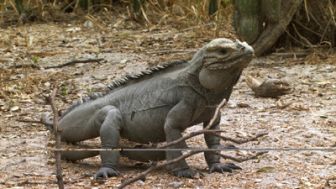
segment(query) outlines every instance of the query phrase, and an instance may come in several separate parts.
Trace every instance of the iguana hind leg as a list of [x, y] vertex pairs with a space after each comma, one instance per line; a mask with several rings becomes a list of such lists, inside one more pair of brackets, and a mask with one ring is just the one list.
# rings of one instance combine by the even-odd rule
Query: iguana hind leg
[[[108, 113], [112, 109], [116, 109], [112, 106], [105, 106], [97, 111], [92, 115], [86, 115], [79, 111], [77, 113], [76, 111], [66, 116], [60, 120], [60, 128], [62, 129], [61, 136], [61, 140], [65, 142], [71, 143], [75, 143], [90, 139], [95, 138], [100, 136], [100, 130], [103, 123]], [[79, 152], [77, 151], [67, 151], [62, 153], [62, 159], [71, 161], [75, 161], [95, 156], [99, 155], [99, 152], [90, 151], [92, 152], [84, 151]], [[83, 118], [87, 117], [90, 116], [90, 119], [82, 123]]]
[[[60, 125], [62, 130], [63, 130], [61, 135], [62, 141], [69, 142], [77, 142], [93, 138], [100, 136], [101, 140], [101, 144], [102, 148], [110, 149], [118, 146], [119, 141], [120, 137], [120, 130], [123, 123], [121, 114], [119, 110], [113, 106], [109, 105], [103, 107], [92, 115], [81, 115], [81, 112], [78, 113], [74, 112], [68, 120], [66, 117], [61, 120]], [[102, 162], [101, 167], [96, 174], [95, 177], [106, 177], [119, 175], [115, 168], [117, 164], [119, 157], [119, 151], [102, 151], [100, 153]], [[82, 159], [94, 156], [100, 154], [97, 152], [66, 152], [62, 153], [62, 158], [73, 161]], [[90, 116], [90, 119], [86, 123], [77, 122], [75, 121], [80, 119], [81, 116]], [[75, 116], [79, 119], [74, 119]]]
[[[123, 124], [121, 112], [113, 106], [107, 106], [102, 109], [102, 113], [104, 116], [104, 120], [100, 128], [100, 136], [102, 147], [108, 149], [114, 148], [118, 146], [120, 138], [120, 129], [122, 128]], [[103, 177], [104, 178], [112, 176], [117, 176], [119, 174], [115, 167], [116, 167], [120, 155], [120, 151], [100, 151], [101, 161], [101, 168], [96, 172], [95, 178]]]

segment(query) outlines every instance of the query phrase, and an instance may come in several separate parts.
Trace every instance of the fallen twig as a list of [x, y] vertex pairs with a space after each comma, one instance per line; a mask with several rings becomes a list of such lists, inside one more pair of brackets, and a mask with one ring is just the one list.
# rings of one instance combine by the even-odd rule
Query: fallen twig
[[90, 63], [95, 62], [99, 63], [104, 60], [103, 58], [100, 58], [96, 59], [88, 59], [78, 60], [74, 60], [67, 62], [63, 64], [58, 65], [54, 65], [43, 67], [44, 69], [59, 68], [75, 64], [80, 63]]
[[243, 158], [238, 158], [233, 156], [221, 154], [220, 152], [213, 152], [216, 154], [220, 156], [225, 159], [229, 159], [240, 163], [241, 162], [247, 161], [248, 160], [255, 159], [260, 156], [268, 152], [266, 151], [262, 152], [258, 152], [255, 154], [254, 155]]
[[175, 53], [175, 54], [179, 53], [186, 54], [190, 53], [194, 53], [197, 51], [193, 49], [187, 50], [174, 50], [168, 49], [170, 50], [164, 50], [154, 51], [144, 52], [147, 54], [171, 54]]
[[38, 120], [26, 119], [19, 118], [15, 120], [19, 122], [30, 123], [42, 123], [42, 124], [44, 123], [40, 120]]
[[267, 135], [267, 133], [260, 133], [250, 138], [239, 139], [235, 139], [230, 137], [223, 136], [217, 133], [210, 133], [208, 134], [214, 135], [220, 138], [225, 141], [230, 141], [237, 144], [243, 144], [251, 141], [255, 141], [259, 138], [263, 136]]
[[123, 182], [122, 182], [120, 186], [118, 186], [118, 189], [121, 189], [132, 183], [136, 182], [138, 180], [144, 179], [147, 174], [154, 170], [161, 168], [170, 164], [175, 163], [183, 159], [185, 159], [193, 155], [203, 152], [203, 151], [199, 150], [201, 151], [192, 151], [185, 154], [174, 159], [167, 161], [162, 162], [152, 166], [146, 170], [140, 173], [132, 178], [127, 180]]
[[276, 53], [272, 53], [271, 55], [280, 57], [285, 58], [300, 58], [308, 56], [310, 52], [280, 52]]
[[[52, 92], [52, 93], [49, 100], [50, 105], [52, 109], [53, 115], [53, 126], [56, 142], [56, 149], [59, 148], [60, 148], [61, 142], [61, 134], [60, 136], [61, 131], [58, 127], [59, 124], [58, 123], [59, 118], [58, 117], [58, 113], [57, 109], [55, 105], [55, 97], [57, 92], [57, 88], [55, 88]], [[64, 185], [62, 173], [61, 162], [61, 152], [57, 151], [55, 151], [56, 165], [56, 175], [58, 187], [61, 189], [64, 189]]]
[[99, 63], [104, 60], [103, 58], [99, 58], [97, 59], [88, 59], [78, 60], [74, 60], [58, 65], [53, 65], [44, 67], [34, 63], [28, 64], [16, 64], [8, 67], [8, 69], [15, 68], [20, 68], [29, 67], [37, 69], [45, 69], [60, 68], [71, 65], [79, 63], [90, 63], [95, 62]]
[[41, 66], [40, 66], [36, 64], [33, 63], [29, 64], [16, 64], [8, 67], [9, 69], [14, 68], [24, 68], [29, 67], [37, 69], [41, 69]]

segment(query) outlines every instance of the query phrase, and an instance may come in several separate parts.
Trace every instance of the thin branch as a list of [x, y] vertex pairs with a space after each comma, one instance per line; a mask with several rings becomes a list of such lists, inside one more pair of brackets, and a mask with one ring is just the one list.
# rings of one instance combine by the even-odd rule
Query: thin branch
[[208, 124], [204, 129], [205, 130], [210, 129], [213, 125], [215, 122], [218, 116], [220, 115], [221, 111], [221, 110], [227, 103], [228, 102], [227, 99], [224, 98], [221, 102], [217, 107], [213, 116]]
[[[58, 111], [55, 105], [55, 98], [57, 91], [57, 90], [56, 86], [52, 93], [50, 97], [50, 105], [52, 109], [53, 115], [53, 127], [56, 140], [56, 149], [59, 148], [60, 148], [61, 142], [61, 134], [60, 136], [61, 131], [58, 127], [59, 123], [58, 122], [59, 118], [58, 115]], [[57, 151], [55, 151], [56, 165], [56, 175], [58, 187], [61, 189], [64, 189], [64, 185], [62, 173], [61, 160], [61, 152]]]
[[[126, 186], [135, 182], [138, 180], [144, 179], [146, 176], [147, 175], [154, 170], [161, 168], [168, 165], [179, 161], [183, 159], [185, 159], [193, 155], [203, 152], [203, 150], [198, 150], [200, 151], [191, 151], [177, 158], [157, 164], [152, 166], [146, 170], [138, 174], [132, 178], [125, 181], [121, 183], [121, 185], [117, 188], [120, 189], [126, 187]], [[231, 156], [220, 154], [222, 153], [215, 153], [222, 157], [226, 159], [230, 159], [235, 161], [240, 162], [246, 161], [251, 159], [255, 159], [259, 156], [264, 154], [268, 152], [259, 152], [252, 156], [247, 157], [243, 158], [236, 158]]]
[[30, 64], [15, 64], [11, 66], [8, 67], [8, 69], [17, 68], [23, 68], [30, 67], [36, 69], [41, 69], [41, 66], [37, 65], [39, 64], [32, 63]]
[[252, 152], [258, 151], [262, 152], [269, 151], [279, 151], [283, 152], [296, 151], [317, 151], [334, 152], [336, 151], [336, 147], [317, 148], [319, 147], [303, 148], [296, 148], [280, 147], [272, 148], [268, 147], [250, 148], [245, 148], [227, 147], [223, 147], [221, 148], [171, 148], [167, 149], [151, 148], [113, 148], [109, 149], [101, 148], [57, 148], [59, 149], [53, 148], [49, 148], [49, 150], [56, 151], [65, 152], [69, 151], [74, 152], [93, 152], [98, 151], [96, 152], [119, 151], [136, 151], [138, 152], [155, 151], [196, 151], [208, 152], [229, 151], [254, 151]]
[[277, 56], [284, 58], [294, 58], [292, 57], [299, 58], [308, 56], [310, 52], [308, 51], [306, 52], [297, 52], [281, 53], [273, 53], [270, 55]]
[[302, 23], [299, 21], [295, 19], [294, 20], [293, 19], [294, 23], [299, 24], [297, 25], [302, 26], [300, 27], [306, 30], [306, 31], [310, 31], [309, 32], [314, 34], [321, 38], [322, 34], [318, 33], [319, 32], [314, 31], [310, 28], [306, 26]]
[[147, 54], [171, 54], [175, 53], [173, 54], [179, 54], [177, 53], [182, 54], [194, 53], [197, 51], [193, 49], [176, 50], [175, 50], [168, 49], [166, 50], [153, 51], [145, 52]]
[[134, 177], [123, 182], [121, 184], [118, 188], [119, 189], [121, 189], [132, 183], [137, 182], [135, 181], [140, 180], [146, 177], [146, 175], [147, 175], [154, 170], [161, 168], [170, 164], [175, 163], [183, 159], [185, 159], [193, 155], [203, 152], [204, 151], [191, 151], [177, 158], [167, 161], [165, 161], [161, 163], [156, 164], [144, 171], [135, 176]]
[[67, 62], [63, 64], [57, 65], [53, 65], [45, 67], [43, 68], [46, 69], [57, 68], [61, 68], [67, 66], [79, 63], [90, 63], [94, 62], [99, 63], [104, 60], [103, 58], [100, 58], [96, 59], [90, 59], [78, 60], [74, 60]]
[[300, 34], [300, 33], [297, 29], [295, 24], [292, 24], [292, 26], [297, 35], [300, 39], [306, 43], [306, 47], [307, 46], [310, 48], [314, 47], [314, 46], [307, 38]]
[[269, 133], [260, 133], [254, 136], [254, 137], [242, 139], [235, 139], [230, 137], [226, 137], [221, 135], [217, 133], [210, 133], [208, 134], [214, 135], [220, 138], [225, 141], [230, 141], [237, 144], [243, 144], [251, 141], [255, 141], [259, 138], [264, 136], [268, 134]]
[[28, 64], [16, 64], [8, 67], [8, 69], [15, 68], [20, 68], [29, 67], [37, 69], [43, 69], [60, 68], [67, 66], [72, 65], [79, 63], [90, 63], [95, 62], [99, 63], [106, 59], [100, 58], [96, 59], [90, 59], [74, 60], [58, 65], [53, 65], [44, 67], [34, 63]]
[[220, 152], [213, 152], [216, 154], [220, 156], [225, 159], [229, 159], [240, 163], [241, 162], [247, 161], [253, 159], [255, 159], [260, 156], [268, 152], [266, 151], [264, 152], [259, 152], [251, 156], [246, 157], [242, 158], [239, 158], [228, 155], [221, 154]]
[[42, 124], [44, 123], [40, 120], [36, 120], [28, 119], [19, 118], [15, 120], [19, 122], [30, 123], [42, 123]]
[[202, 130], [192, 132], [178, 139], [162, 145], [163, 146], [158, 146], [159, 149], [167, 148], [168, 147], [174, 145], [178, 143], [186, 140], [199, 135], [204, 134], [213, 134], [219, 132], [226, 132], [222, 130], [206, 130], [202, 129]]

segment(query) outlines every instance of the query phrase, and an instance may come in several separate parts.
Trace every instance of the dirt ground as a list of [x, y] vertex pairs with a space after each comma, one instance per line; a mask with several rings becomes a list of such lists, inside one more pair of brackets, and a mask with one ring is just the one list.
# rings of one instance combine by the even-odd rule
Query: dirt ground
[[[29, 25], [0, 29], [0, 153], [0, 188], [57, 188], [53, 155], [49, 151], [51, 134], [40, 124], [22, 122], [23, 119], [39, 120], [42, 113], [52, 111], [45, 102], [45, 98], [52, 90], [57, 81], [59, 88], [57, 105], [61, 110], [65, 109], [76, 99], [92, 92], [101, 90], [114, 79], [122, 76], [126, 73], [137, 72], [166, 60], [188, 59], [196, 49], [212, 39], [214, 33], [212, 26], [203, 26], [180, 29], [165, 27], [158, 29], [146, 29], [137, 26], [130, 29], [126, 27], [117, 28], [113, 25], [105, 31], [84, 22], [75, 22], [70, 24], [54, 23]], [[224, 135], [234, 137], [249, 137], [261, 132], [269, 133], [257, 141], [237, 146], [252, 149], [273, 148], [255, 160], [237, 163], [243, 169], [232, 173], [208, 173], [203, 156], [198, 154], [188, 159], [189, 164], [203, 173], [202, 177], [195, 179], [174, 178], [163, 169], [158, 170], [148, 175], [145, 182], [139, 181], [127, 187], [130, 188], [308, 188], [336, 188], [336, 57], [335, 50], [329, 49], [306, 51], [302, 49], [292, 49], [255, 59], [245, 71], [234, 91], [228, 104], [223, 110], [221, 128], [227, 131]], [[105, 183], [100, 184], [92, 181], [92, 176], [99, 167], [99, 158], [95, 157], [76, 163], [62, 162], [66, 188], [108, 188], [116, 186], [129, 177], [144, 170], [147, 165], [140, 165], [122, 158], [120, 168], [121, 176], [108, 179]], [[255, 97], [245, 81], [247, 74], [262, 79], [269, 77], [286, 79], [291, 85], [292, 92], [277, 99]], [[45, 68], [52, 65], [59, 65], [75, 59], [93, 59], [104, 58], [101, 62], [81, 63], [60, 68], [40, 69], [30, 65], [38, 65]], [[205, 145], [201, 136], [187, 142], [192, 146], [196, 147]], [[234, 33], [223, 30], [218, 34], [223, 37], [234, 37]], [[233, 155], [251, 155], [251, 151], [227, 152]], [[327, 148], [330, 150], [298, 150], [303, 148]], [[200, 129], [198, 125], [186, 131]], [[279, 150], [284, 148], [297, 149], [297, 150]]]

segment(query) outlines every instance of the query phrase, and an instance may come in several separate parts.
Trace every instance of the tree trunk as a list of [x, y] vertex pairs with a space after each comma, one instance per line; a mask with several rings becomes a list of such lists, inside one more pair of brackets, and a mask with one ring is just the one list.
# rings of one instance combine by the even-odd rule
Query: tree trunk
[[282, 10], [280, 14], [280, 20], [279, 18], [277, 22], [271, 21], [273, 22], [268, 22], [256, 41], [251, 45], [255, 48], [255, 53], [258, 57], [264, 53], [274, 45], [277, 41], [280, 36], [285, 32], [287, 27], [291, 21], [294, 15], [297, 11], [299, 7], [302, 3], [302, 0], [292, 0], [290, 1], [285, 1], [282, 6]]
[[259, 22], [260, 18], [260, 14], [259, 13], [260, 9], [260, 5], [259, 0], [253, 0], [255, 1], [247, 0], [235, 0], [234, 2], [235, 6], [234, 21], [234, 26], [238, 34], [242, 39], [243, 40], [251, 44], [257, 39], [259, 35], [261, 30], [261, 26]]
[[[336, 46], [336, 23], [335, 19], [336, 9], [336, 0], [304, 0], [293, 0], [289, 1], [285, 0], [257, 0], [253, 1], [247, 0], [235, 0], [235, 5], [234, 26], [239, 37], [243, 40], [251, 44], [255, 49], [256, 55], [261, 55], [268, 51], [276, 44], [283, 45], [287, 45], [282, 41], [288, 41], [292, 44], [298, 45], [304, 47], [313, 47], [317, 45], [326, 44], [330, 46]], [[287, 38], [290, 40], [282, 40]], [[281, 35], [281, 41], [279, 39]]]

